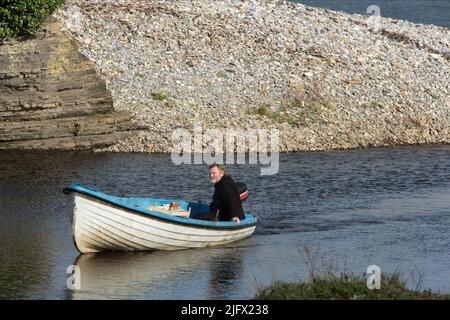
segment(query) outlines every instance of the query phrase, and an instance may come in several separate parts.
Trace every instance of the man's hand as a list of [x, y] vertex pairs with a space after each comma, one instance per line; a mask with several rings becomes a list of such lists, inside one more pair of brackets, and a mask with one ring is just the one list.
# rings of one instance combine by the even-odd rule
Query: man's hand
[[240, 219], [237, 217], [233, 217], [232, 220], [233, 221], [237, 223], [238, 225], [240, 223]]

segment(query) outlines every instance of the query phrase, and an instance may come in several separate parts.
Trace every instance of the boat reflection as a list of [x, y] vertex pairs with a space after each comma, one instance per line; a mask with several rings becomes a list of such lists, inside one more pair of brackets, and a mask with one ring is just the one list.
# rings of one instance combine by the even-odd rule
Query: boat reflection
[[81, 290], [67, 290], [67, 299], [219, 299], [225, 296], [233, 296], [225, 292], [232, 289], [232, 285], [238, 283], [244, 271], [243, 262], [246, 250], [252, 244], [252, 237], [233, 244], [219, 247], [183, 250], [178, 251], [106, 252], [82, 254], [78, 256], [74, 264], [79, 267], [81, 279]]
[[245, 250], [229, 250], [222, 255], [221, 255], [220, 259], [216, 259], [209, 263], [209, 272], [208, 289], [206, 299], [224, 299], [237, 296], [236, 287], [236, 283], [242, 282], [242, 278], [247, 275], [247, 270], [245, 270], [245, 261], [244, 263]]

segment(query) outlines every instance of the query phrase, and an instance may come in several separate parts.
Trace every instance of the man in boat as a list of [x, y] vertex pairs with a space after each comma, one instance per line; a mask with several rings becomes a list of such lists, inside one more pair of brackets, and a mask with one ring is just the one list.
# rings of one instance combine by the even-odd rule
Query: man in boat
[[239, 192], [233, 179], [227, 172], [223, 165], [213, 163], [209, 168], [209, 174], [210, 182], [214, 184], [215, 191], [213, 195], [213, 200], [209, 206], [209, 213], [201, 213], [196, 215], [195, 218], [205, 220], [233, 221], [239, 224], [241, 220], [246, 218], [243, 210]]

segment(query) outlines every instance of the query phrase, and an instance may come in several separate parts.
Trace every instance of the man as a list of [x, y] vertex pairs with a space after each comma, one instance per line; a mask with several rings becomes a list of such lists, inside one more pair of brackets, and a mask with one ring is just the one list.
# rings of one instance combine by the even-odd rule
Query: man
[[209, 168], [209, 174], [210, 182], [214, 184], [215, 191], [213, 195], [213, 200], [209, 207], [209, 213], [200, 213], [195, 216], [196, 219], [209, 220], [216, 219], [220, 221], [229, 221], [231, 220], [239, 224], [241, 220], [246, 218], [243, 210], [239, 193], [234, 181], [222, 165], [214, 163]]
[[209, 207], [210, 212], [217, 213], [218, 220], [223, 221], [227, 221], [231, 220], [239, 224], [241, 219], [245, 219], [245, 215], [242, 206], [239, 193], [237, 189], [234, 181], [230, 175], [228, 174], [223, 166], [219, 164], [213, 163], [209, 168], [209, 172], [210, 182], [214, 184], [215, 191], [213, 195], [213, 200]]

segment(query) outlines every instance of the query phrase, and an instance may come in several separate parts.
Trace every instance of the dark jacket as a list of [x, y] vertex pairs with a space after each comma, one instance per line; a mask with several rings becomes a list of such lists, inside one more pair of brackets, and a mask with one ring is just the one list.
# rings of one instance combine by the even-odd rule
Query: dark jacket
[[215, 189], [213, 196], [213, 200], [209, 207], [210, 211], [216, 213], [218, 209], [219, 211], [218, 219], [221, 221], [228, 221], [237, 216], [240, 220], [245, 219], [245, 216], [239, 194], [234, 181], [229, 175], [224, 175], [219, 182], [214, 185]]

